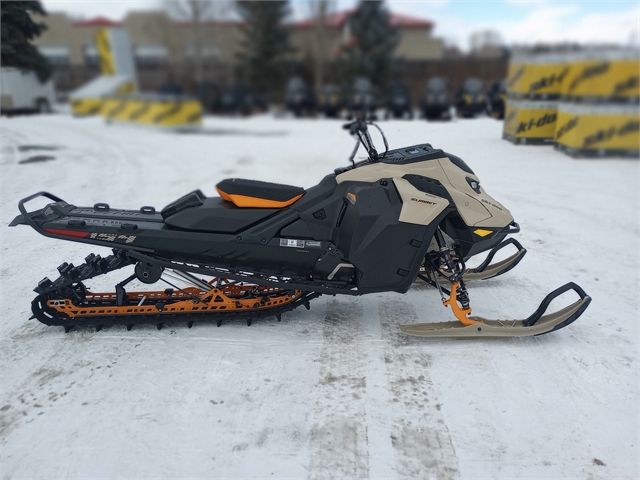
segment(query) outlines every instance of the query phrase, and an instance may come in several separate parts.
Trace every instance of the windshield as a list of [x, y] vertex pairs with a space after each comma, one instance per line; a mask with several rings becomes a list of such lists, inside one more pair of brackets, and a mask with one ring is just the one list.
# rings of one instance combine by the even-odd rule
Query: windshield
[[463, 87], [465, 91], [474, 93], [481, 92], [483, 88], [483, 84], [481, 80], [476, 78], [468, 78], [470, 79], [465, 80], [464, 85]]
[[446, 90], [446, 83], [444, 79], [439, 77], [433, 77], [427, 82], [427, 86], [426, 88], [427, 92], [442, 92]]
[[287, 90], [290, 92], [299, 91], [301, 91], [305, 90], [305, 85], [304, 81], [300, 78], [299, 77], [295, 77], [290, 79], [287, 86]]
[[354, 90], [357, 92], [368, 92], [372, 90], [372, 86], [370, 81], [366, 78], [357, 78], [354, 83]]

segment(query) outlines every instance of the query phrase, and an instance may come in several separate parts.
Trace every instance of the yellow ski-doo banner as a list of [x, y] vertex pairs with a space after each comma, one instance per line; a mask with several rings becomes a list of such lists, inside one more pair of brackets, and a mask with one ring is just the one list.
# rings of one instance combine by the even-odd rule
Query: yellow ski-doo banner
[[579, 110], [575, 108], [561, 109], [558, 116], [557, 128], [555, 134], [555, 141], [558, 146], [577, 151], [606, 153], [637, 154], [640, 148], [640, 120], [637, 114], [627, 109], [620, 111], [602, 109], [591, 112]]
[[640, 63], [638, 59], [628, 58], [620, 59], [600, 59], [578, 60], [570, 63], [568, 72], [562, 87], [562, 93], [564, 98], [577, 100], [582, 99], [604, 99], [615, 100], [636, 99], [640, 98]]
[[507, 100], [503, 130], [503, 137], [510, 140], [535, 140], [540, 141], [553, 140], [555, 131], [557, 116], [556, 107], [555, 103], [551, 102], [519, 101]]
[[72, 99], [70, 103], [73, 116], [82, 117], [87, 116], [98, 115], [102, 110], [104, 102], [104, 99], [100, 98], [79, 98], [77, 99]]
[[200, 125], [202, 121], [203, 110], [199, 100], [185, 98], [139, 97], [112, 97], [105, 101], [105, 105], [101, 113], [108, 122], [123, 122], [154, 126], [173, 128], [190, 127]]
[[562, 85], [568, 71], [568, 67], [565, 62], [547, 63], [535, 63], [513, 63], [509, 65], [506, 86], [508, 95], [514, 98], [558, 98], [562, 92]]
[[98, 53], [101, 73], [104, 75], [114, 75], [116, 72], [116, 68], [115, 61], [109, 38], [109, 31], [103, 28], [96, 31], [96, 49]]

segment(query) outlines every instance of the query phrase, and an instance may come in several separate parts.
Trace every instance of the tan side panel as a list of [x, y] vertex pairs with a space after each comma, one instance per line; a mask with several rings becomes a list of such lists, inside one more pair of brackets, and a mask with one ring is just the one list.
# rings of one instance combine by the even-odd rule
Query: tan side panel
[[400, 222], [417, 224], [422, 225], [428, 225], [449, 205], [449, 201], [440, 197], [419, 191], [411, 183], [404, 179], [400, 178], [394, 178], [393, 180], [400, 195], [403, 203], [399, 219]]
[[467, 181], [466, 177], [478, 180], [476, 176], [463, 171], [452, 163], [448, 158], [438, 160], [449, 183], [440, 181], [446, 186], [466, 224], [470, 226], [487, 227], [502, 227], [506, 226], [514, 220], [509, 210], [489, 195], [488, 195], [482, 187], [479, 194], [472, 190]]
[[336, 177], [337, 183], [348, 181], [375, 182], [383, 178], [401, 179], [405, 174], [414, 174], [438, 180], [443, 184], [451, 196], [465, 224], [470, 226], [502, 228], [506, 226], [513, 221], [513, 217], [505, 207], [495, 200], [482, 189], [479, 194], [472, 190], [466, 180], [466, 176], [479, 182], [477, 177], [462, 170], [452, 163], [448, 157], [439, 159], [400, 165], [378, 162], [344, 172]]

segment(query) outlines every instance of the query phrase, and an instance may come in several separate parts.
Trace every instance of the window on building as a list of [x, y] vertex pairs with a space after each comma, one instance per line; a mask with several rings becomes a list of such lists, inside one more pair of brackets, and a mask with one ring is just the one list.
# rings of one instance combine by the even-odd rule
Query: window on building
[[167, 64], [169, 59], [169, 53], [167, 47], [160, 45], [143, 45], [139, 46], [136, 46], [134, 50], [136, 65], [144, 67], [152, 67], [163, 66]]
[[[217, 60], [219, 56], [219, 51], [216, 47], [208, 46], [203, 46], [201, 49], [202, 59], [206, 62], [213, 62]], [[185, 51], [185, 55], [186, 59], [190, 62], [194, 61], [196, 54], [196, 50], [194, 46], [188, 46]]]
[[42, 46], [37, 48], [40, 52], [49, 62], [54, 68], [59, 67], [68, 67], [70, 63], [69, 49], [67, 47], [59, 46]]
[[84, 53], [84, 57], [85, 65], [91, 67], [98, 67], [100, 63], [99, 56], [96, 46], [93, 44], [86, 44], [83, 49]]

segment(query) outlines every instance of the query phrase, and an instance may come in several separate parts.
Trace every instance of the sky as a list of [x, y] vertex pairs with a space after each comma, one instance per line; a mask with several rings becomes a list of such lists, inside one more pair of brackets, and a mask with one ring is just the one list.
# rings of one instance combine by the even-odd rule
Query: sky
[[[444, 38], [449, 43], [464, 49], [468, 49], [470, 36], [474, 31], [493, 30], [499, 33], [504, 42], [509, 45], [542, 42], [575, 41], [582, 43], [605, 43], [638, 44], [640, 40], [640, 0], [461, 0], [387, 0], [388, 7], [395, 12], [429, 19], [435, 22], [434, 35]], [[163, 9], [169, 0], [43, 0], [44, 7], [50, 11], [65, 11], [73, 15], [82, 17], [105, 16], [115, 20], [122, 19], [128, 10]], [[295, 18], [307, 17], [309, 0], [290, 0]], [[334, 0], [336, 10], [355, 6], [356, 0]]]

